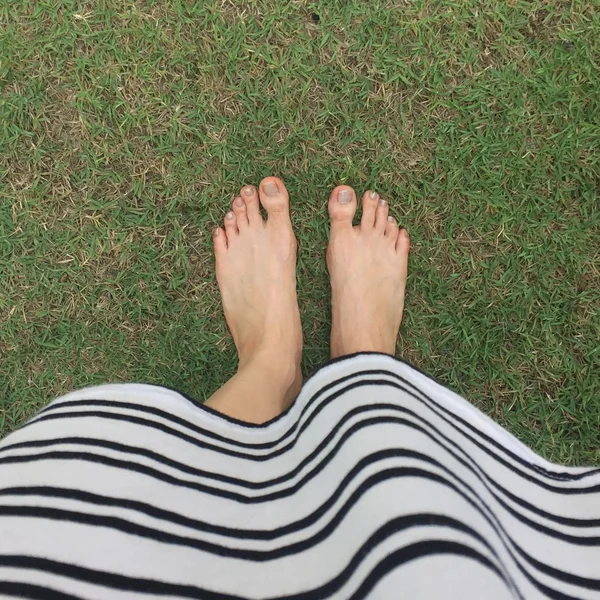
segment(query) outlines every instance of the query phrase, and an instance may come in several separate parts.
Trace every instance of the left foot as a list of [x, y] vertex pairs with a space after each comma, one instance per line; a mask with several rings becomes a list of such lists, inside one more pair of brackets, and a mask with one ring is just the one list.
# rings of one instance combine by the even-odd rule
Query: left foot
[[[283, 182], [276, 177], [268, 177], [260, 183], [258, 190], [252, 186], [245, 186], [233, 201], [232, 210], [225, 216], [225, 230], [218, 228], [214, 234], [214, 247], [216, 259], [216, 275], [221, 294], [226, 319], [239, 354], [239, 371], [252, 366], [267, 370], [270, 382], [283, 392], [282, 409], [290, 404], [298, 393], [302, 382], [300, 367], [302, 344], [302, 333], [296, 291], [296, 263], [297, 245], [289, 216], [289, 197]], [[259, 202], [268, 214], [266, 222], [260, 214]]]

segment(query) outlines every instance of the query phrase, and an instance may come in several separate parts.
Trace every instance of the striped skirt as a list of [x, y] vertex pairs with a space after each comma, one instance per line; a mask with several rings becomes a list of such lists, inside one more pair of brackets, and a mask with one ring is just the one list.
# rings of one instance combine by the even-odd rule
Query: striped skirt
[[271, 598], [311, 600], [321, 598], [596, 598], [600, 598], [600, 469], [566, 468], [547, 462], [460, 397], [401, 361], [381, 354], [360, 354], [329, 363], [307, 382], [295, 403], [283, 415], [263, 425], [250, 425], [224, 417], [171, 390], [151, 385], [108, 385], [81, 390], [57, 399], [26, 425], [0, 442], [0, 596], [38, 599]]

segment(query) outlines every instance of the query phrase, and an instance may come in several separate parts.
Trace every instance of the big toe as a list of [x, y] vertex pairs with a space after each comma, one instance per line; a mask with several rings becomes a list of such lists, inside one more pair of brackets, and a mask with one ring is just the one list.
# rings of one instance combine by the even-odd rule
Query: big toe
[[357, 201], [355, 192], [351, 187], [344, 185], [340, 185], [333, 190], [330, 197], [328, 205], [328, 210], [332, 223], [332, 227], [351, 227], [357, 206]]
[[276, 177], [267, 177], [260, 182], [259, 191], [260, 202], [266, 211], [269, 218], [289, 218], [289, 196], [286, 188], [282, 180]]

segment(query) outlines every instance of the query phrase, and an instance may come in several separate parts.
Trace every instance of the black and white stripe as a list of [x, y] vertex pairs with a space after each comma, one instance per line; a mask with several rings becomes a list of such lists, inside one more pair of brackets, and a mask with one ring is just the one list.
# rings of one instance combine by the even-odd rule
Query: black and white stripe
[[0, 444], [0, 594], [6, 597], [41, 598], [292, 598], [297, 599], [382, 597], [443, 598], [600, 598], [600, 469], [567, 469], [543, 460], [467, 402], [403, 362], [379, 354], [363, 354], [329, 364], [308, 381], [295, 404], [287, 412], [264, 426], [253, 426], [222, 417], [169, 389], [136, 384], [93, 387], [61, 397]]

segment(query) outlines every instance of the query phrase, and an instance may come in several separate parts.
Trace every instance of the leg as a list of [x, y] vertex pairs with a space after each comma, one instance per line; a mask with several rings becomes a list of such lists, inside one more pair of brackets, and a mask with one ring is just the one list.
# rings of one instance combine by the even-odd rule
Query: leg
[[331, 220], [330, 241], [327, 252], [327, 262], [331, 277], [332, 295], [332, 319], [331, 348], [332, 358], [363, 351], [376, 351], [395, 355], [397, 336], [402, 318], [410, 241], [406, 229], [399, 229], [393, 217], [388, 215], [388, 204], [375, 192], [366, 192], [362, 198], [363, 212], [360, 225], [353, 227], [352, 222], [357, 206], [356, 193], [349, 186], [339, 186], [332, 192], [328, 207]]
[[[251, 186], [244, 187], [233, 202], [233, 210], [225, 216], [225, 231], [219, 227], [214, 234], [217, 280], [219, 285], [226, 319], [238, 351], [239, 364], [237, 373], [207, 401], [206, 405], [225, 414], [247, 422], [262, 423], [278, 415], [293, 402], [302, 384], [300, 365], [302, 345], [302, 334], [296, 292], [296, 240], [293, 233], [289, 213], [289, 200], [286, 188], [280, 179], [269, 177], [262, 181], [258, 190]], [[268, 217], [265, 222], [260, 214], [259, 201], [265, 209]]]

